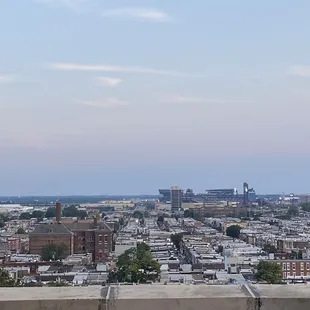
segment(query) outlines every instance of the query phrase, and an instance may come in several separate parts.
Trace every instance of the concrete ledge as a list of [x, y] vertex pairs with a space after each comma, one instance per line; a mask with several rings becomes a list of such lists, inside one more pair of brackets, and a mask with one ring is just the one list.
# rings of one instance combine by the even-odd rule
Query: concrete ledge
[[175, 310], [272, 310], [310, 310], [310, 286], [304, 285], [259, 285], [248, 287], [244, 286], [174, 285], [136, 285], [134, 286], [119, 286], [103, 287], [99, 286], [81, 287], [47, 288], [0, 288], [0, 310], [7, 310], [81, 310]]

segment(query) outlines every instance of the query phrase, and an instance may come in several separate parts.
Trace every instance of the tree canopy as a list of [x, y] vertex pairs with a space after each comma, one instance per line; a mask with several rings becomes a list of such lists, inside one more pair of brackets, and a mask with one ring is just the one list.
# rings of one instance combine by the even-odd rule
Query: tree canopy
[[31, 218], [31, 213], [27, 212], [24, 212], [20, 214], [19, 219], [22, 220], [30, 220]]
[[30, 217], [35, 218], [39, 221], [43, 220], [44, 216], [45, 216], [45, 212], [39, 210], [35, 210], [32, 212], [32, 216]]
[[[67, 217], [76, 217], [82, 219], [88, 218], [87, 217], [88, 215], [86, 211], [84, 210], [79, 210], [75, 205], [71, 205], [71, 206], [63, 208], [62, 211], [62, 216]], [[45, 214], [45, 217], [49, 218], [56, 217], [56, 209], [55, 207], [52, 207], [48, 208]]]
[[58, 244], [49, 244], [45, 246], [44, 246], [42, 250], [42, 260], [45, 261], [51, 261], [49, 260], [55, 261], [64, 259], [66, 257], [67, 251], [68, 250], [66, 245], [64, 244], [56, 245]]
[[32, 218], [36, 218], [38, 220], [42, 220], [44, 218], [45, 214], [45, 212], [38, 210], [34, 210], [32, 213], [26, 212], [21, 213], [19, 217], [20, 220], [30, 220]]
[[203, 221], [204, 219], [204, 217], [210, 217], [213, 215], [211, 214], [205, 213], [204, 215], [199, 212], [196, 212], [192, 210], [188, 209], [184, 211], [184, 218], [193, 218], [198, 221]]
[[184, 212], [184, 217], [187, 218], [194, 218], [194, 211], [189, 209], [186, 209]]
[[160, 266], [158, 262], [154, 260], [151, 254], [149, 246], [144, 243], [140, 243], [134, 248], [127, 250], [121, 255], [118, 258], [116, 265], [116, 270], [109, 272], [108, 282], [113, 283], [118, 282], [141, 283], [145, 283], [149, 281], [155, 281], [159, 278], [160, 272]]
[[137, 219], [142, 219], [144, 217], [142, 212], [137, 210], [135, 212], [134, 210], [133, 217]]
[[4, 224], [10, 220], [10, 218], [5, 214], [0, 214], [0, 228], [2, 228], [6, 225]]
[[159, 215], [157, 219], [157, 223], [159, 226], [163, 225], [164, 221], [164, 217], [165, 216], [161, 215], [160, 216]]
[[0, 287], [13, 287], [18, 285], [18, 282], [10, 276], [9, 272], [2, 268], [0, 268]]
[[258, 280], [267, 282], [269, 284], [277, 284], [282, 282], [282, 271], [281, 266], [276, 263], [272, 261], [261, 261], [258, 265], [258, 267], [256, 276]]
[[180, 245], [182, 241], [183, 237], [183, 234], [179, 233], [177, 234], [171, 234], [170, 238], [173, 243], [179, 252], [180, 248]]
[[298, 216], [299, 214], [299, 208], [297, 206], [293, 205], [291, 206], [290, 206], [287, 212], [287, 215], [292, 216]]
[[302, 203], [301, 206], [301, 208], [303, 211], [310, 212], [310, 203]]
[[231, 237], [235, 239], [239, 238], [241, 229], [243, 229], [238, 225], [233, 225], [229, 226], [226, 230], [226, 235]]
[[17, 234], [25, 234], [26, 233], [24, 229], [20, 227], [19, 227], [16, 233]]
[[84, 210], [79, 210], [75, 205], [71, 205], [71, 206], [64, 208], [63, 209], [62, 215], [65, 217], [77, 217], [81, 219], [83, 219], [87, 218], [88, 215], [86, 211]]
[[46, 212], [45, 215], [47, 218], [51, 218], [56, 217], [56, 208], [54, 207], [49, 207]]
[[276, 253], [277, 250], [275, 246], [273, 245], [267, 244], [263, 247], [263, 251], [264, 251], [268, 253]]
[[144, 204], [146, 208], [146, 210], [151, 210], [149, 211], [154, 210], [155, 210], [156, 205], [155, 202], [156, 201], [146, 201]]
[[120, 218], [119, 219], [119, 225], [122, 226], [124, 225], [124, 218], [122, 217]]

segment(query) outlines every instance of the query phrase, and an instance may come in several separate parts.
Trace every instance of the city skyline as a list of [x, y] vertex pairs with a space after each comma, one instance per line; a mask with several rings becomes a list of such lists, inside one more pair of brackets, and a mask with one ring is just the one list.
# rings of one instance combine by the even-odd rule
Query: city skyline
[[186, 1], [124, 0], [21, 0], [0, 2], [0, 34], [2, 41], [0, 64], [0, 195], [142, 194], [156, 193], [157, 189], [174, 185], [191, 187], [198, 191], [210, 188], [240, 187], [245, 180], [259, 193], [309, 193], [307, 168], [310, 164], [310, 146], [306, 143], [310, 129], [309, 121], [310, 44], [306, 37], [310, 34], [309, 1], [301, 0], [296, 3], [286, 0], [251, 2], [198, 0], [194, 3]]

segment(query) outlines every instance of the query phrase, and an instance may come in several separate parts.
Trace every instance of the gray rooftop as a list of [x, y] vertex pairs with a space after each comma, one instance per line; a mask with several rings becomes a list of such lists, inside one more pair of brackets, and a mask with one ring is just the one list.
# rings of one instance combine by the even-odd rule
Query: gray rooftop
[[50, 224], [41, 224], [37, 225], [34, 231], [29, 234], [32, 235], [40, 235], [45, 234], [43, 235], [49, 234], [53, 235], [57, 234], [66, 235], [72, 235], [73, 233], [61, 223], [54, 223]]

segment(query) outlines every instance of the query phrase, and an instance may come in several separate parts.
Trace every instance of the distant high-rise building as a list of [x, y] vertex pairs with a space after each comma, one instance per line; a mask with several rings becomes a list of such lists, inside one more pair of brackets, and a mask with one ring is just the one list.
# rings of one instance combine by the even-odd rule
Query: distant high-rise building
[[172, 186], [170, 191], [171, 195], [171, 211], [173, 212], [177, 212], [181, 210], [182, 208], [182, 202], [183, 190], [176, 186]]
[[249, 188], [247, 183], [245, 181], [243, 184], [244, 201], [244, 203], [248, 203], [249, 201]]
[[205, 195], [207, 203], [208, 202], [225, 201], [233, 201], [237, 199], [238, 193], [237, 189], [233, 188], [234, 189], [212, 189], [206, 190], [206, 195]]

